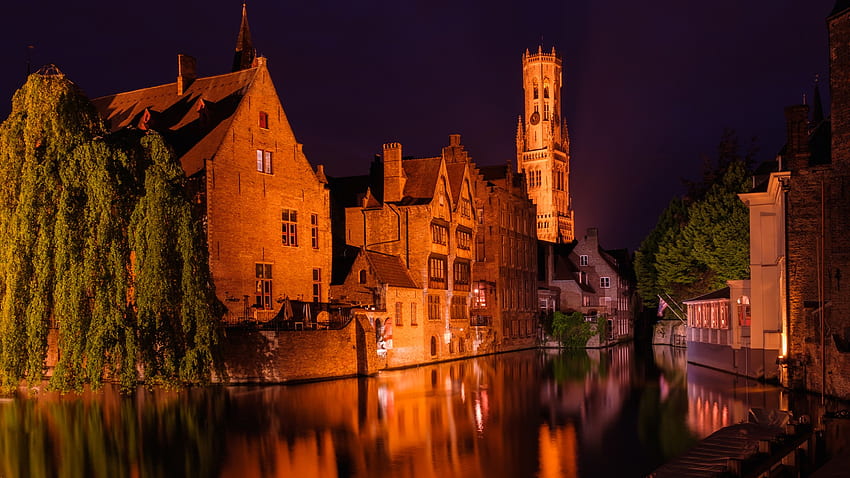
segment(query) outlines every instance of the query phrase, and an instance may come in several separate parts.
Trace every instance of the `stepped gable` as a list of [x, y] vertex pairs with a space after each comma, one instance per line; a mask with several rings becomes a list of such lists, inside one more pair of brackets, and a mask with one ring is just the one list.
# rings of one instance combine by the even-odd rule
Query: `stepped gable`
[[174, 149], [181, 162], [186, 175], [190, 176], [203, 169], [204, 160], [214, 156], [231, 124], [234, 114], [256, 75], [258, 67], [222, 75], [196, 79], [179, 95], [177, 82], [153, 87], [96, 98], [93, 103], [112, 131], [128, 128], [150, 129], [158, 131]]

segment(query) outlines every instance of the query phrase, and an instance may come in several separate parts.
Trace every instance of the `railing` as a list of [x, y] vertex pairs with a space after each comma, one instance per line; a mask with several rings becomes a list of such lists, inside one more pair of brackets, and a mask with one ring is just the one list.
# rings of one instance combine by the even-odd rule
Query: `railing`
[[224, 327], [253, 328], [263, 330], [289, 331], [312, 330], [338, 330], [343, 328], [351, 322], [352, 318], [351, 310], [353, 306], [342, 304], [321, 303], [290, 300], [283, 302], [278, 311], [249, 308], [242, 314], [236, 314], [229, 312], [223, 319]]
[[470, 321], [469, 325], [473, 327], [487, 327], [491, 326], [492, 318], [488, 316], [483, 316], [473, 315], [470, 317]]

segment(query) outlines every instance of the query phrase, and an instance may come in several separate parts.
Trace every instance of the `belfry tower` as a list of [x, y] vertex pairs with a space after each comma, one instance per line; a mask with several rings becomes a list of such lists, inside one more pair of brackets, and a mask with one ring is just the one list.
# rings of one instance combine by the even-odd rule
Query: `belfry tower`
[[525, 117], [520, 116], [517, 128], [517, 169], [526, 175], [528, 195], [537, 207], [537, 239], [553, 243], [565, 243], [574, 240], [574, 217], [569, 190], [570, 157], [568, 129], [561, 113], [562, 61], [557, 55], [554, 46], [550, 53], [544, 53], [539, 46], [537, 53], [531, 54], [527, 49], [522, 58]]

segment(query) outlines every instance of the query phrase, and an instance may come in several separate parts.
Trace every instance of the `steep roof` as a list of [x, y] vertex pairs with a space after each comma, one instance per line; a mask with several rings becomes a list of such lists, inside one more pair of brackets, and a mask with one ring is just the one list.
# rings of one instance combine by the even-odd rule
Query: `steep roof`
[[454, 163], [446, 165], [452, 203], [456, 205], [459, 201], [463, 183], [468, 164], [469, 163]]
[[405, 159], [401, 162], [407, 179], [404, 190], [404, 196], [415, 199], [426, 199], [429, 203], [433, 198], [443, 158], [437, 157], [435, 158]]
[[399, 257], [397, 256], [367, 250], [364, 255], [371, 266], [376, 278], [379, 283], [395, 287], [410, 288], [419, 288], [415, 281], [411, 276]]
[[161, 133], [180, 159], [187, 177], [203, 168], [204, 160], [212, 157], [218, 149], [232, 121], [233, 116], [260, 68], [252, 68], [222, 75], [196, 79], [185, 90], [182, 95], [178, 95], [177, 82], [96, 98], [92, 102], [113, 132], [126, 127], [149, 128]]

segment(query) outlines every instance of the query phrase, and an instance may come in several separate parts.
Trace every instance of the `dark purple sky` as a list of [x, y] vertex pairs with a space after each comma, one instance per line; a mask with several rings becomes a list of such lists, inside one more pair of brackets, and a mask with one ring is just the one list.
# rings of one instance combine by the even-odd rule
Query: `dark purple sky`
[[[555, 46], [564, 58], [564, 106], [572, 141], [572, 173], [570, 179], [579, 236], [589, 227], [599, 227], [603, 247], [636, 249], [672, 196], [682, 194], [681, 178], [698, 179], [703, 155], [713, 155], [724, 128], [735, 128], [742, 140], [757, 136], [762, 159], [771, 159], [784, 143], [783, 108], [811, 94], [813, 75], [828, 76], [825, 20], [835, 0], [718, 0], [706, 1], [544, 0], [537, 2], [475, 0], [300, 2], [249, 1], [248, 10], [254, 45], [265, 56], [288, 117], [312, 164], [325, 164], [330, 175], [362, 174], [384, 142], [401, 141], [405, 155], [436, 156], [451, 133], [459, 133], [478, 165], [501, 164], [514, 157], [516, 118], [522, 113], [520, 57], [524, 50]], [[34, 45], [33, 64], [55, 63], [91, 97], [175, 81], [177, 52], [197, 56], [200, 76], [229, 72], [241, 13], [241, 1], [196, 0], [131, 2], [92, 0], [81, 2], [30, 0], [5, 4], [0, 25], [0, 55], [5, 65], [0, 76], [0, 117], [7, 117], [12, 94], [25, 78], [27, 45]]]

